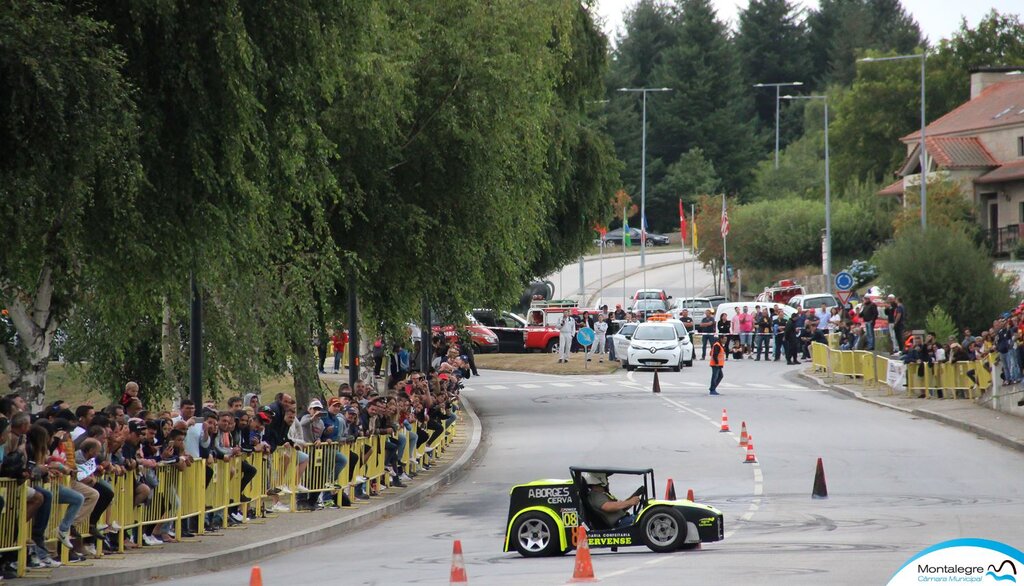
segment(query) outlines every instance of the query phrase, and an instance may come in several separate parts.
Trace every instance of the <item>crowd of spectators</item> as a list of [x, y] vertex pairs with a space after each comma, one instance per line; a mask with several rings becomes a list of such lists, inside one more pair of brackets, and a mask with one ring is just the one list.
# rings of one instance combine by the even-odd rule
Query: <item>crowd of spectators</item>
[[[27, 487], [26, 513], [31, 527], [27, 540], [27, 568], [40, 568], [61, 566], [56, 548], [66, 548], [71, 563], [118, 549], [116, 536], [123, 531], [127, 548], [178, 541], [198, 532], [197, 516], [183, 520], [179, 536], [171, 523], [153, 523], [126, 530], [111, 515], [115, 495], [110, 478], [123, 477], [131, 482], [139, 518], [163, 519], [167, 510], [181, 504], [177, 494], [159, 501], [154, 498], [162, 466], [184, 470], [194, 462], [205, 462], [205, 490], [213, 480], [215, 462], [240, 460], [240, 502], [232, 502], [223, 515], [205, 514], [206, 528], [245, 523], [257, 514], [257, 508], [246, 505], [254, 499], [268, 499], [264, 510], [272, 514], [292, 510], [280, 497], [294, 495], [297, 508], [312, 510], [349, 506], [350, 491], [357, 500], [379, 494], [381, 479], [359, 475], [361, 460], [370, 456], [368, 442], [360, 443], [365, 451], [335, 450], [329, 474], [332, 479], [349, 478], [350, 486], [328, 481], [326, 489], [311, 491], [301, 483], [310, 458], [303, 446], [320, 446], [330, 442], [354, 444], [358, 438], [380, 436], [384, 446], [384, 468], [389, 486], [402, 486], [431, 465], [429, 456], [439, 436], [455, 421], [460, 389], [471, 368], [457, 347], [438, 345], [434, 362], [427, 372], [411, 370], [393, 374], [379, 390], [367, 383], [341, 384], [335, 395], [314, 397], [301, 407], [291, 395], [282, 392], [267, 400], [255, 393], [229, 398], [222, 407], [211, 399], [200, 406], [182, 398], [173, 410], [143, 401], [138, 384], [129, 381], [119, 399], [108, 406], [76, 405], [58, 399], [34, 415], [22, 397], [13, 393], [0, 399], [0, 476]], [[284, 466], [295, 465], [297, 481], [285, 482], [281, 474], [268, 474], [263, 487], [249, 487], [258, 471], [251, 463], [254, 454], [269, 462], [277, 451]], [[17, 576], [16, 552], [8, 552], [0, 557], [0, 571], [5, 579]], [[423, 445], [428, 456], [413, 469], [400, 456]], [[55, 536], [46, 534], [52, 515], [61, 514]], [[5, 507], [0, 489], [0, 511], [7, 516], [18, 512]]]

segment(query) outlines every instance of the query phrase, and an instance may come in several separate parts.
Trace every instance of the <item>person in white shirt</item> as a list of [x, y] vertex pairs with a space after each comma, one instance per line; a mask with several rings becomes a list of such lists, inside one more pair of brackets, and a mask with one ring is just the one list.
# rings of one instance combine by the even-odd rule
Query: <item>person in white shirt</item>
[[[604, 363], [605, 345], [606, 334], [608, 329], [608, 324], [605, 320], [605, 315], [602, 313], [598, 315], [597, 321], [594, 325], [595, 339], [594, 343], [590, 347], [591, 353], [597, 353], [600, 363]], [[586, 360], [590, 361], [592, 359], [589, 353]]]
[[570, 314], [570, 310], [565, 310], [559, 324], [559, 363], [567, 363], [572, 344], [573, 338], [576, 332], [576, 321]]
[[94, 408], [88, 405], [81, 405], [76, 410], [75, 414], [78, 421], [77, 425], [72, 431], [70, 435], [72, 440], [76, 440], [86, 432], [91, 423], [95, 413]]

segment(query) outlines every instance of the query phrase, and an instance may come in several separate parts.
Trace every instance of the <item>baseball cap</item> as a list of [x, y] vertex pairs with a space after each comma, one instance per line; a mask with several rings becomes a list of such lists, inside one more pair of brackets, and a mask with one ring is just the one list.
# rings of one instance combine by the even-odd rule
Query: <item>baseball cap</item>
[[140, 419], [133, 419], [128, 422], [128, 428], [131, 433], [140, 433], [144, 431], [147, 427], [146, 422]]
[[342, 403], [340, 398], [338, 397], [330, 397], [327, 401], [328, 407], [336, 405], [341, 405]]
[[272, 418], [267, 412], [263, 411], [259, 411], [256, 415], [260, 421], [261, 421], [265, 424], [271, 424]]
[[321, 401], [316, 399], [313, 399], [309, 404], [309, 409], [316, 409], [323, 410], [323, 405]]

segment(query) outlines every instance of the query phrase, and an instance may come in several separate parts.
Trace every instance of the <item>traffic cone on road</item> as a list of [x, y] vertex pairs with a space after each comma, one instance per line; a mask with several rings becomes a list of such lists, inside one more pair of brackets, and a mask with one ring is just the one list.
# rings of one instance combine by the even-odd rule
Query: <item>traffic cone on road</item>
[[694, 492], [692, 488], [689, 488], [687, 494], [687, 500], [691, 501], [692, 503], [695, 499], [694, 498]]
[[658, 372], [659, 371], [655, 370], [654, 375], [652, 390], [653, 393], [660, 393], [661, 391], [660, 383], [659, 378]]
[[582, 525], [577, 528], [577, 544], [574, 571], [570, 582], [589, 582], [596, 581], [592, 564], [587, 538], [586, 530]]
[[729, 432], [730, 430], [728, 420], [727, 410], [724, 407], [722, 410], [722, 414], [720, 432]]
[[453, 556], [450, 573], [450, 584], [464, 584], [468, 583], [468, 579], [464, 562], [462, 549], [460, 540], [455, 540], [453, 548]]
[[823, 468], [822, 458], [818, 457], [812, 493], [812, 498], [827, 498], [827, 488]]
[[757, 463], [757, 461], [752, 440], [752, 435], [748, 435], [748, 440], [746, 453], [746, 457], [743, 463]]
[[665, 496], [665, 500], [676, 500], [676, 494], [673, 481], [670, 477], [667, 481]]
[[253, 566], [251, 570], [251, 574], [250, 579], [249, 586], [262, 586], [262, 581], [261, 570], [259, 566]]
[[741, 424], [741, 433], [739, 443], [739, 447], [744, 448], [747, 446], [748, 441], [748, 437], [747, 426], [744, 420]]

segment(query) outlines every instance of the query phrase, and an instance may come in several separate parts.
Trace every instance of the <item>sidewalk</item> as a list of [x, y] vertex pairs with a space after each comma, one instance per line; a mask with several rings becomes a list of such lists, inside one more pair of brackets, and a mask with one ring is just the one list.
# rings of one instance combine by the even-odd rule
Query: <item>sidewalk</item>
[[133, 550], [121, 555], [107, 555], [102, 558], [63, 566], [50, 572], [31, 572], [23, 579], [9, 581], [20, 586], [122, 586], [219, 570], [243, 564], [257, 564], [268, 556], [309, 545], [317, 544], [366, 526], [383, 517], [396, 515], [413, 508], [457, 479], [473, 459], [480, 445], [481, 431], [480, 421], [469, 402], [463, 397], [464, 413], [450, 447], [430, 471], [421, 471], [407, 488], [385, 490], [382, 496], [357, 502], [355, 507], [283, 514], [174, 544]]
[[[926, 399], [910, 398], [885, 386], [871, 386], [843, 376], [835, 376], [832, 381], [810, 370], [799, 374], [802, 378], [862, 401], [897, 410], [919, 417], [930, 419], [973, 433], [1016, 450], [1024, 452], [1024, 418], [985, 407], [976, 401], [965, 399]], [[989, 392], [979, 401], [990, 401]]]

